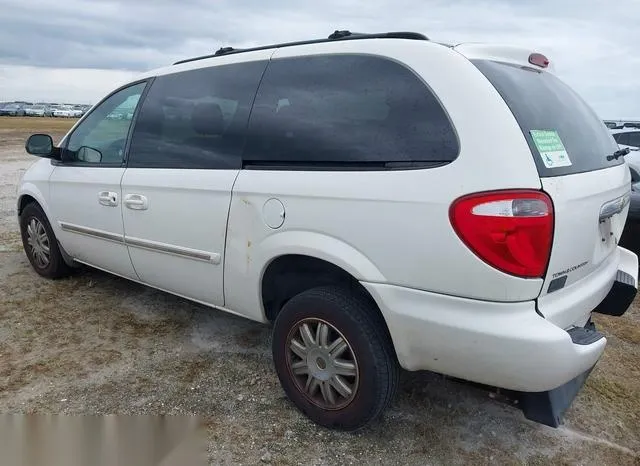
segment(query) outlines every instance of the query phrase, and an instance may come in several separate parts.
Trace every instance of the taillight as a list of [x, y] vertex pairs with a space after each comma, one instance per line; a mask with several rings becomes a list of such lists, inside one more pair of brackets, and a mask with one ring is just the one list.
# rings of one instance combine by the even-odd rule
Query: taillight
[[546, 270], [550, 255], [553, 236], [554, 214], [551, 199], [545, 194], [539, 191], [519, 190], [511, 190], [473, 194], [460, 198], [453, 203], [450, 209], [450, 220], [456, 232], [461, 239], [477, 256], [490, 265], [504, 272], [521, 277], [532, 278], [542, 277]]

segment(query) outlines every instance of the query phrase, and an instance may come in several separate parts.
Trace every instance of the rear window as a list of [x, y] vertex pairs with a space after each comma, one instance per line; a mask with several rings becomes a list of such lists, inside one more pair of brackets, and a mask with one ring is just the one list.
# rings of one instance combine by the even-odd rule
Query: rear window
[[271, 61], [261, 83], [251, 115], [248, 143], [244, 155], [245, 163], [252, 166], [315, 167], [364, 169], [418, 167], [451, 162], [458, 154], [458, 140], [450, 121], [435, 95], [412, 71], [397, 62], [374, 56], [345, 54], [286, 58]]
[[[521, 128], [531, 149], [540, 177], [559, 176], [597, 170], [624, 163], [623, 157], [608, 162], [606, 158], [618, 149], [617, 145], [602, 121], [588, 105], [568, 86], [552, 74], [514, 65], [484, 60], [473, 60], [475, 65], [495, 87], [510, 108]], [[561, 154], [563, 145], [566, 152], [566, 157]], [[558, 145], [558, 137], [562, 144]]]

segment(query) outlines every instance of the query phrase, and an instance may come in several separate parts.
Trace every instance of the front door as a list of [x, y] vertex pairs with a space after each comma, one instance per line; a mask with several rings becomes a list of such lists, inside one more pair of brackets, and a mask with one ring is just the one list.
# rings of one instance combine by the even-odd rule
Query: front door
[[266, 66], [266, 60], [249, 63], [226, 65], [180, 72], [157, 77], [151, 86], [143, 104], [133, 132], [126, 170], [122, 182], [122, 194], [125, 240], [136, 272], [144, 283], [209, 305], [224, 306], [223, 286], [224, 254], [227, 231], [227, 220], [233, 185], [241, 167], [241, 153], [251, 105], [260, 77]]
[[133, 113], [147, 82], [142, 82], [117, 91], [102, 102], [75, 128], [62, 145], [62, 162], [57, 162], [50, 178], [50, 193], [53, 216], [56, 220], [56, 234], [66, 251], [78, 261], [128, 278], [137, 279], [125, 245], [121, 207], [122, 196], [120, 184], [124, 171], [124, 155]]

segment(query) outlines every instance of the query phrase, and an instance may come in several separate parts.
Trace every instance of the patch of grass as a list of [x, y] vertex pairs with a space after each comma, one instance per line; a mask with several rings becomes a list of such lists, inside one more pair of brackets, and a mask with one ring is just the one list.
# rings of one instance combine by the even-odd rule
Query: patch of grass
[[605, 377], [597, 377], [595, 376], [588, 379], [586, 383], [588, 387], [595, 391], [599, 397], [601, 397], [612, 403], [617, 404], [623, 403], [624, 405], [628, 399], [628, 390], [620, 383]]
[[186, 362], [180, 366], [177, 376], [180, 381], [186, 384], [191, 384], [202, 377], [203, 375], [208, 373], [212, 370], [213, 362], [210, 358], [206, 358], [201, 356], [194, 356], [194, 358]]
[[48, 131], [53, 132], [66, 132], [76, 123], [77, 119], [75, 118], [29, 117], [14, 117], [2, 116], [0, 119], [0, 132], [17, 131], [25, 131], [44, 132]]
[[20, 234], [16, 229], [11, 231], [0, 231], [0, 252], [18, 252], [23, 250]]
[[23, 148], [27, 139], [31, 134], [38, 133], [48, 134], [54, 139], [54, 144], [58, 143], [61, 139], [76, 122], [78, 119], [66, 118], [61, 118], [19, 117], [5, 117], [0, 117], [0, 147], [19, 147]]
[[636, 345], [640, 345], [640, 323], [633, 318], [633, 311], [628, 311], [632, 313], [628, 316], [618, 317], [598, 316], [595, 320], [600, 330], [604, 330], [609, 334], [621, 339], [628, 343]]

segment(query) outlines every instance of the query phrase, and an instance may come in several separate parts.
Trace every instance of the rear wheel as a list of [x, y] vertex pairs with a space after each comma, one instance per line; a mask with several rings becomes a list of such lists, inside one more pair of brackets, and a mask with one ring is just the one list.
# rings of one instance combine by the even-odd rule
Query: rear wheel
[[29, 203], [23, 210], [20, 216], [20, 223], [23, 246], [28, 259], [37, 273], [47, 278], [60, 278], [70, 274], [71, 268], [65, 263], [61, 253], [55, 236], [46, 216], [40, 207], [34, 203]]
[[399, 369], [392, 345], [377, 310], [365, 296], [337, 287], [320, 287], [303, 292], [289, 300], [278, 315], [274, 326], [273, 345], [274, 362], [282, 386], [290, 400], [313, 421], [322, 426], [344, 430], [355, 430], [363, 427], [380, 416], [392, 398], [398, 382]]

